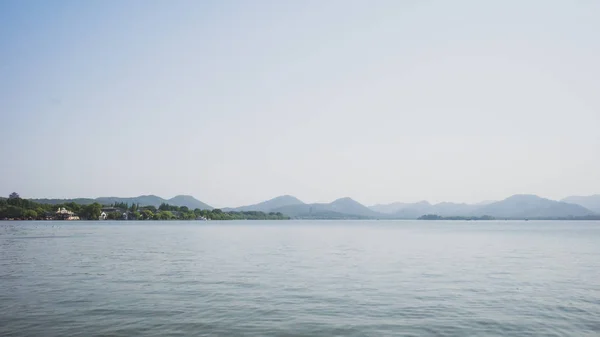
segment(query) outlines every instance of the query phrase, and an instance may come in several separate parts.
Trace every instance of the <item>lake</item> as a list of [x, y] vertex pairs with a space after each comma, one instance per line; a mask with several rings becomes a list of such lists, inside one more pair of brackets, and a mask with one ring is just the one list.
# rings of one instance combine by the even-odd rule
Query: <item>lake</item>
[[447, 222], [442, 221], [301, 221], [179, 222], [16, 222], [2, 221], [0, 227], [0, 335], [7, 336], [600, 336], [600, 222], [532, 221]]

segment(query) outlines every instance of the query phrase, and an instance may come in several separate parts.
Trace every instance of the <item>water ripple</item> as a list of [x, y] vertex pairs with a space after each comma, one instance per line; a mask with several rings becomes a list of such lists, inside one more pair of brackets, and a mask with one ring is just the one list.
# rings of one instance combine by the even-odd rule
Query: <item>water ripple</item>
[[249, 222], [200, 225], [193, 223], [154, 223], [146, 225], [104, 225], [92, 222], [73, 225], [62, 223], [0, 225], [0, 336], [434, 336], [600, 336], [600, 223], [547, 222], [474, 225], [459, 222], [448, 224], [421, 222], [354, 222], [346, 227], [343, 222], [298, 222], [279, 226], [273, 223]]

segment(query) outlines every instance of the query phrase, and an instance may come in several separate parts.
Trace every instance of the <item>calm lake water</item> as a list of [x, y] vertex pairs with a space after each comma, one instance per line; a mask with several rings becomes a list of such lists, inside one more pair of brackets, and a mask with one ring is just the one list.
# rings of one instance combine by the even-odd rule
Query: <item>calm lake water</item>
[[480, 336], [600, 336], [600, 222], [438, 222], [416, 221], [246, 221], [238, 222], [0, 222], [0, 336]]

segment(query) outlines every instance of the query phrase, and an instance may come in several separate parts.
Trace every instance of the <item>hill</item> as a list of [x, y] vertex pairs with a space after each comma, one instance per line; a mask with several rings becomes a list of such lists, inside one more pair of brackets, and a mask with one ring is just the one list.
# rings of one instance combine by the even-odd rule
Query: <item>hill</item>
[[[413, 203], [393, 202], [395, 203], [385, 204], [379, 204], [368, 207], [372, 210], [376, 212], [387, 214], [394, 214], [400, 212], [401, 210], [408, 209], [412, 208], [419, 203]], [[426, 201], [419, 202], [421, 203], [425, 203], [428, 205], [430, 204]]]
[[30, 200], [37, 203], [44, 204], [51, 204], [51, 205], [68, 203], [73, 202], [83, 205], [88, 205], [93, 203], [96, 202], [96, 199], [90, 198], [86, 198], [64, 199], [55, 199], [42, 198], [38, 199], [28, 199]]
[[464, 203], [458, 203], [444, 202], [433, 205], [426, 201], [422, 201], [415, 203], [395, 203], [384, 205], [375, 205], [370, 207], [371, 210], [383, 213], [388, 214], [395, 218], [406, 219], [414, 219], [427, 214], [435, 214], [441, 216], [462, 216], [470, 213], [479, 207], [478, 206]]
[[600, 215], [600, 193], [595, 195], [587, 196], [571, 196], [560, 200], [567, 203], [579, 205], [588, 209]]
[[293, 218], [308, 218], [331, 219], [356, 219], [379, 218], [383, 218], [387, 216], [374, 211], [350, 198], [347, 197], [338, 199], [330, 203], [319, 203], [295, 205], [290, 205], [274, 209], [271, 211], [280, 212]]
[[327, 204], [330, 211], [346, 214], [356, 215], [370, 217], [375, 217], [380, 216], [380, 214], [371, 210], [367, 207], [348, 197], [344, 197], [346, 198], [341, 198], [334, 201], [329, 204]]
[[393, 213], [393, 217], [404, 219], [415, 219], [422, 215], [427, 214], [433, 213], [433, 205], [426, 201], [423, 201], [411, 204], [408, 204], [403, 208]]
[[165, 203], [168, 201], [158, 196], [152, 195], [143, 195], [136, 197], [100, 197], [95, 199], [95, 201], [100, 203], [104, 205], [107, 205], [115, 203], [140, 204], [140, 206], [153, 206], [158, 207], [161, 203]]
[[191, 196], [185, 195], [178, 195], [168, 200], [154, 195], [143, 195], [136, 197], [99, 197], [94, 199], [90, 198], [62, 199], [29, 199], [35, 202], [45, 204], [60, 204], [72, 202], [85, 205], [97, 202], [104, 205], [108, 205], [116, 203], [138, 204], [141, 206], [153, 206], [157, 207], [164, 203], [180, 207], [185, 206], [191, 209], [199, 208], [202, 209], [212, 209], [214, 208], [198, 200]]
[[582, 206], [564, 202], [551, 200], [534, 195], [515, 195], [500, 201], [496, 202], [480, 207], [474, 211], [472, 215], [481, 216], [486, 215], [498, 218], [505, 218], [520, 219], [527, 218], [531, 219], [540, 218], [561, 218], [566, 217], [585, 216], [594, 213]]
[[468, 215], [472, 213], [479, 208], [484, 206], [488, 204], [471, 204], [461, 203], [441, 202], [433, 206], [433, 211], [437, 214], [446, 217], [451, 217], [455, 216]]
[[168, 204], [177, 206], [181, 207], [185, 206], [192, 210], [196, 209], [196, 208], [204, 210], [210, 210], [214, 208], [205, 203], [198, 200], [192, 196], [188, 195], [178, 195], [166, 201]]
[[291, 195], [282, 195], [274, 198], [263, 202], [251, 205], [244, 206], [233, 208], [224, 208], [223, 211], [236, 211], [240, 212], [244, 211], [254, 211], [271, 212], [278, 208], [289, 206], [300, 205], [304, 205], [304, 202]]

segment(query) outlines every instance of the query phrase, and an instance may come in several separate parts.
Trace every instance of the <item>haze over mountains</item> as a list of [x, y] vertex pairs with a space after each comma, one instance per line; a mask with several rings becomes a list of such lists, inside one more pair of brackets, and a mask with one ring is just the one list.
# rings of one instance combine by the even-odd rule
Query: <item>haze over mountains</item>
[[[245, 211], [280, 212], [293, 218], [318, 219], [415, 219], [424, 215], [433, 214], [445, 217], [457, 216], [478, 217], [486, 215], [501, 219], [520, 219], [585, 217], [596, 214], [600, 216], [600, 195], [569, 197], [559, 201], [552, 200], [533, 195], [515, 195], [500, 201], [487, 201], [474, 204], [444, 202], [435, 204], [424, 201], [413, 203], [401, 203], [379, 204], [368, 207], [348, 197], [337, 199], [329, 203], [306, 203], [290, 195], [284, 195], [255, 204], [231, 208], [223, 208], [223, 211]], [[185, 206], [191, 209], [214, 209], [211, 206], [188, 195], [179, 195], [167, 200], [153, 195], [147, 195], [129, 198], [110, 197], [70, 199], [31, 199], [37, 202], [57, 204], [73, 201], [79, 203], [86, 204], [97, 202], [104, 204], [122, 203], [158, 206], [163, 203], [179, 206]]]
[[586, 208], [596, 213], [600, 214], [600, 193], [595, 195], [587, 196], [573, 196], [562, 199], [563, 202], [574, 204], [577, 204]]

